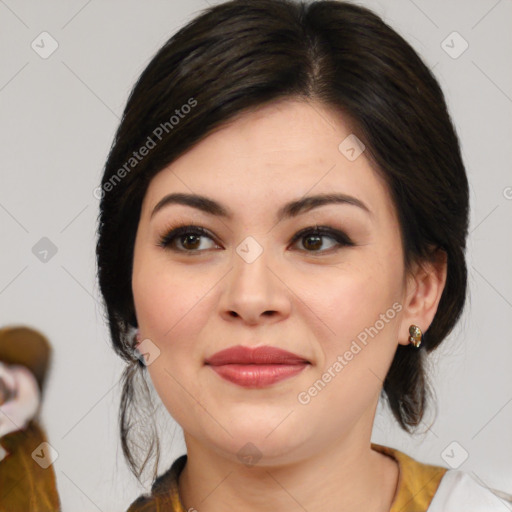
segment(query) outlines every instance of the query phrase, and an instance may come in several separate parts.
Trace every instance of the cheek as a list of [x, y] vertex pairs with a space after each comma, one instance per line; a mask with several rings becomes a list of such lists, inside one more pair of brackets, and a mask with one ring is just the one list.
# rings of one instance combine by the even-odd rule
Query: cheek
[[194, 340], [198, 338], [202, 326], [201, 318], [207, 318], [205, 296], [212, 285], [192, 271], [185, 271], [153, 257], [144, 261], [135, 262], [132, 283], [136, 313], [140, 331], [144, 339], [149, 338], [156, 348], [158, 355], [147, 368], [154, 387], [171, 416], [181, 424], [185, 424], [191, 414], [201, 415], [201, 410], [195, 410], [198, 406], [193, 397], [202, 402], [201, 389], [197, 387], [192, 376], [196, 375], [202, 356], [198, 347]]
[[310, 308], [320, 313], [322, 320], [329, 328], [316, 333], [321, 353], [314, 373], [296, 398], [300, 412], [321, 422], [327, 417], [331, 420], [315, 427], [321, 429], [325, 436], [333, 435], [342, 430], [348, 428], [372, 406], [378, 398], [386, 374], [396, 350], [399, 316], [402, 306], [397, 300], [398, 290], [386, 281], [385, 273], [374, 272], [369, 266], [357, 273], [354, 269], [331, 280], [328, 290], [317, 296], [317, 302]]
[[[400, 319], [400, 312], [403, 308], [401, 302], [401, 271], [400, 260], [394, 251], [384, 255], [380, 250], [378, 255], [369, 252], [356, 263], [339, 268], [329, 276], [328, 285], [307, 296], [307, 289], [311, 290], [312, 280], [303, 289], [304, 300], [322, 321], [322, 326], [316, 334], [321, 351], [318, 372], [330, 371], [336, 374], [336, 384], [327, 386], [332, 390], [338, 386], [343, 387], [343, 396], [347, 399], [365, 392], [372, 394], [381, 385], [396, 350]], [[335, 372], [333, 366], [341, 356], [343, 371]]]
[[171, 265], [164, 255], [150, 256], [144, 257], [144, 254], [139, 260], [135, 260], [132, 278], [132, 287], [137, 318], [142, 335], [162, 341], [174, 337], [176, 332], [182, 332], [184, 328], [191, 329], [190, 317], [196, 312], [199, 305], [211, 286], [205, 277], [192, 268], [175, 264]]
[[135, 261], [132, 282], [135, 306], [140, 331], [143, 338], [149, 338], [157, 347], [160, 356], [148, 367], [152, 380], [160, 395], [171, 396], [182, 393], [179, 383], [185, 385], [188, 389], [194, 387], [193, 376], [203, 364], [204, 348], [197, 342], [204, 336], [203, 332], [214, 307], [214, 285], [218, 280], [218, 276], [199, 271], [199, 267], [192, 264], [188, 265], [171, 264], [166, 256], [149, 254], [147, 258]]
[[[330, 342], [326, 346], [340, 346], [354, 338], [366, 328], [371, 326], [401, 298], [400, 269], [384, 265], [384, 258], [364, 256], [358, 263], [339, 267], [327, 275], [324, 268], [316, 276], [310, 275], [306, 280], [301, 279], [302, 283], [300, 295], [306, 305], [314, 311], [323, 322], [327, 338]], [[391, 324], [396, 316], [396, 307], [385, 319], [387, 325]], [[319, 286], [322, 281], [326, 285]]]

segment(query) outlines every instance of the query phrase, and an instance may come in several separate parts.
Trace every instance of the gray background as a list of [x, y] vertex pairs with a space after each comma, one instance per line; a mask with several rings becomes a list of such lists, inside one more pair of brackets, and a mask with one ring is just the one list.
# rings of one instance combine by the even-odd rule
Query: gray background
[[[51, 443], [59, 454], [54, 464], [64, 511], [122, 511], [143, 489], [129, 474], [121, 456], [117, 426], [121, 364], [110, 348], [95, 279], [94, 245], [98, 203], [93, 194], [130, 88], [153, 54], [181, 26], [209, 4], [205, 0], [169, 1], [32, 1], [0, 0], [0, 71], [1, 147], [0, 221], [2, 248], [0, 255], [0, 325], [25, 324], [41, 330], [53, 342], [54, 359], [42, 416]], [[375, 10], [420, 53], [441, 83], [460, 137], [471, 188], [471, 224], [468, 248], [470, 299], [462, 321], [432, 360], [432, 374], [438, 399], [438, 418], [424, 434], [411, 437], [400, 431], [385, 409], [379, 408], [373, 441], [397, 447], [421, 461], [470, 471], [483, 483], [512, 493], [512, 350], [510, 320], [512, 316], [511, 228], [512, 200], [512, 73], [509, 60], [512, 53], [512, 0], [415, 0], [371, 1], [358, 2]], [[169, 448], [161, 469], [185, 451], [180, 429], [171, 421], [166, 425]], [[47, 31], [58, 44], [56, 51], [45, 59], [31, 47], [33, 40], [40, 53], [52, 48]], [[49, 245], [48, 238], [58, 251], [41, 262], [43, 248]], [[470, 47], [458, 56], [466, 40]]]

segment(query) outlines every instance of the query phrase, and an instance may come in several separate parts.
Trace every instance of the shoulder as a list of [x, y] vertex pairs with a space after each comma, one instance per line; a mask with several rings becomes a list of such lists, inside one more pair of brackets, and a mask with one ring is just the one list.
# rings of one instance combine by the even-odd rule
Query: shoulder
[[392, 457], [399, 463], [399, 480], [394, 501], [391, 508], [391, 512], [401, 512], [406, 510], [412, 512], [468, 512], [504, 512], [512, 509], [512, 495], [487, 487], [478, 477], [466, 472], [423, 463], [394, 448], [373, 444], [373, 448]]
[[397, 462], [399, 470], [399, 475], [395, 495], [391, 507], [391, 512], [399, 512], [403, 511], [418, 512], [426, 512], [438, 488], [439, 484], [447, 469], [442, 467], [423, 463], [414, 459], [398, 449], [372, 443], [372, 449], [389, 456]]
[[179, 499], [178, 480], [179, 475], [185, 465], [187, 459], [187, 455], [182, 455], [175, 460], [170, 469], [156, 479], [152, 486], [150, 494], [139, 496], [130, 506], [126, 512], [183, 512], [183, 507]]
[[448, 470], [444, 475], [434, 496], [430, 506], [427, 512], [458, 512], [462, 507], [467, 512], [501, 512], [509, 509], [512, 504], [512, 495], [496, 490], [487, 487], [470, 474], [459, 470]]

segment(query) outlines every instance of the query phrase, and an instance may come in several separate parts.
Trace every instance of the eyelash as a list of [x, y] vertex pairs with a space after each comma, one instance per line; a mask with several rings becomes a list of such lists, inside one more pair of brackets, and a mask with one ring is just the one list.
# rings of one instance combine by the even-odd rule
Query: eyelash
[[[295, 234], [291, 241], [292, 245], [302, 238], [309, 236], [322, 236], [330, 238], [336, 242], [338, 246], [325, 250], [313, 251], [303, 250], [309, 253], [324, 253], [331, 252], [345, 246], [353, 246], [355, 245], [347, 235], [341, 231], [325, 226], [320, 226], [316, 225], [313, 227], [309, 227], [302, 230]], [[192, 234], [198, 236], [204, 236], [210, 238], [215, 244], [219, 245], [207, 230], [199, 226], [191, 225], [184, 225], [173, 228], [170, 228], [164, 235], [160, 237], [157, 246], [178, 252], [190, 255], [205, 252], [205, 250], [186, 250], [173, 248], [169, 247], [175, 240], [186, 235]]]

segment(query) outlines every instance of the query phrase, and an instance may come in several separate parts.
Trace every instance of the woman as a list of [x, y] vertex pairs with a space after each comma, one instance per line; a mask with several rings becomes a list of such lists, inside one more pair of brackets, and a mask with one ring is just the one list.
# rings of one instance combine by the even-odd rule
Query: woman
[[429, 395], [423, 360], [450, 332], [463, 311], [466, 293], [465, 249], [468, 224], [468, 183], [456, 135], [438, 82], [411, 47], [370, 10], [343, 2], [321, 1], [307, 4], [281, 0], [233, 0], [208, 9], [173, 36], [149, 63], [132, 91], [110, 153], [102, 181], [97, 251], [98, 274], [115, 350], [127, 361], [120, 418], [123, 451], [137, 477], [160, 448], [152, 433], [151, 412], [135, 421], [137, 407], [152, 408], [148, 398], [136, 405], [137, 395], [148, 390], [143, 377], [148, 374], [164, 406], [183, 429], [188, 452], [154, 482], [151, 495], [138, 498], [128, 510], [309, 510], [423, 511], [456, 510], [500, 510], [503, 500], [464, 473], [422, 463], [397, 450], [370, 443], [378, 397], [384, 394], [399, 425], [408, 431], [421, 423]]

